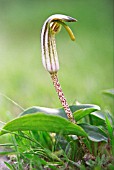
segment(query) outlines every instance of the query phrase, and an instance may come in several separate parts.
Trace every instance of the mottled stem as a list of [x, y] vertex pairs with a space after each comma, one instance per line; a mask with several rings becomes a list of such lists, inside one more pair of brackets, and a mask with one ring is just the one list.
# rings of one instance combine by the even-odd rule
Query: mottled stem
[[52, 75], [51, 73], [51, 76], [53, 83], [54, 86], [59, 98], [62, 105], [68, 118], [71, 122], [75, 123], [75, 121], [72, 113], [67, 102], [65, 97], [64, 96], [62, 89], [57, 76], [57, 73], [53, 73]]
[[[60, 84], [58, 78], [57, 73], [53, 73], [52, 75], [51, 73], [51, 76], [53, 83], [54, 86], [59, 98], [62, 105], [68, 118], [72, 123], [76, 123], [76, 122], [70, 109], [65, 97], [64, 98], [64, 94], [63, 92]], [[94, 158], [95, 158], [93, 154], [92, 155], [86, 146], [82, 139], [83, 138], [78, 136], [79, 142], [83, 150], [86, 154], [84, 156], [85, 161], [86, 159], [92, 157], [90, 158], [94, 160]]]

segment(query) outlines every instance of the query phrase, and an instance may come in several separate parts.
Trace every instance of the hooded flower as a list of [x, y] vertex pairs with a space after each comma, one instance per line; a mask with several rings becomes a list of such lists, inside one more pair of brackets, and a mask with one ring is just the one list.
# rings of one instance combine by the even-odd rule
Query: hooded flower
[[59, 62], [56, 48], [55, 35], [57, 33], [60, 31], [62, 25], [63, 25], [65, 29], [66, 29], [70, 36], [72, 40], [75, 40], [75, 38], [71, 30], [65, 23], [66, 22], [76, 22], [76, 19], [72, 18], [72, 17], [59, 14], [57, 14], [50, 16], [44, 23], [43, 28], [42, 26], [41, 37], [41, 43], [42, 57], [42, 61], [43, 65], [47, 71], [51, 74], [53, 73], [57, 73], [59, 69]]

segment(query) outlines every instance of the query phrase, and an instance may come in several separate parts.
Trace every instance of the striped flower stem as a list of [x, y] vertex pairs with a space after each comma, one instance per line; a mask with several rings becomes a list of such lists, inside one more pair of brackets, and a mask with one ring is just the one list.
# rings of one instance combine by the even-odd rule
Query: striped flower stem
[[43, 65], [48, 72], [50, 73], [53, 83], [53, 84], [55, 88], [61, 103], [65, 111], [68, 118], [71, 122], [75, 123], [75, 121], [73, 117], [73, 115], [70, 109], [65, 97], [64, 96], [62, 89], [58, 80], [57, 73], [59, 69], [59, 61], [56, 48], [55, 36], [60, 30], [62, 25], [65, 29], [66, 29], [72, 41], [73, 40], [74, 42], [75, 38], [71, 30], [65, 23], [66, 22], [76, 22], [76, 19], [72, 18], [72, 17], [59, 14], [57, 14], [50, 16], [44, 23], [43, 28], [42, 26], [41, 37], [41, 41], [42, 57], [42, 61]]

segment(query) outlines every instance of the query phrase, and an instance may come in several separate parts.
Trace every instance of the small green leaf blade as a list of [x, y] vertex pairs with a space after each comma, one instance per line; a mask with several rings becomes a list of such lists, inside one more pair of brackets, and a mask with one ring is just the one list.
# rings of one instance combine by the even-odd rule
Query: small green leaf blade
[[2, 129], [0, 133], [0, 135], [2, 135], [9, 132], [22, 131], [29, 131], [31, 130], [44, 131], [56, 133], [60, 133], [67, 134], [67, 135], [72, 134], [82, 136], [87, 136], [86, 132], [79, 126], [75, 124], [72, 123], [64, 118], [63, 118], [59, 116], [43, 114], [44, 113], [36, 113], [34, 114], [30, 114], [14, 119], [6, 124]]
[[92, 110], [92, 108], [96, 110], [100, 110], [100, 107], [98, 105], [88, 104], [77, 104], [79, 105], [74, 105], [70, 106], [70, 108], [72, 112], [73, 113], [81, 109], [87, 109], [91, 108]]
[[105, 119], [106, 124], [109, 134], [109, 135], [112, 141], [113, 135], [113, 128], [109, 119], [107, 115], [105, 116], [106, 120]]
[[5, 165], [11, 170], [15, 170], [14, 169], [13, 165], [12, 165], [5, 161], [5, 163], [4, 161]]
[[107, 89], [109, 90], [104, 90], [103, 93], [104, 94], [114, 98], [114, 89]]
[[81, 109], [77, 111], [73, 114], [76, 121], [78, 121], [86, 116], [91, 113], [97, 110], [94, 108], [84, 108], [86, 109]]
[[92, 141], [97, 142], [101, 142], [102, 141], [107, 142], [108, 140], [108, 138], [105, 132], [100, 129], [99, 127], [91, 125], [84, 123], [80, 124], [79, 124], [86, 132], [88, 134], [88, 138]]

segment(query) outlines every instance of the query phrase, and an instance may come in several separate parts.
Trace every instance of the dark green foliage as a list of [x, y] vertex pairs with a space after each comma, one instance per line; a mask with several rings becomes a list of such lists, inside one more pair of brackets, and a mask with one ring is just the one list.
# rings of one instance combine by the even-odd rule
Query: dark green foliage
[[[12, 152], [15, 156], [13, 160], [8, 163], [4, 163], [12, 170], [19, 169], [23, 169], [23, 167], [34, 169], [55, 169], [53, 170], [62, 169], [73, 169], [90, 170], [94, 168], [96, 170], [102, 170], [102, 168], [111, 170], [112, 166], [114, 149], [113, 130], [113, 120], [111, 114], [100, 110], [99, 106], [93, 105], [79, 105], [74, 105], [70, 106], [78, 125], [75, 125], [68, 120], [63, 109], [54, 109], [39, 107], [32, 107], [27, 109], [16, 118], [7, 123], [2, 127], [1, 134], [10, 133], [12, 134], [12, 143], [1, 145], [4, 146], [10, 147], [10, 152], [1, 152], [1, 155], [8, 153], [9, 156]], [[81, 140], [83, 144], [80, 143], [80, 139], [78, 139], [77, 135], [83, 136]], [[49, 133], [53, 131], [55, 133]], [[85, 144], [84, 148], [82, 145]], [[15, 162], [15, 168], [14, 164]]]

